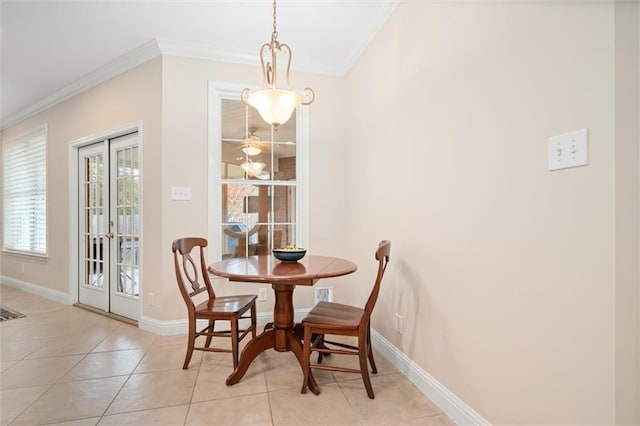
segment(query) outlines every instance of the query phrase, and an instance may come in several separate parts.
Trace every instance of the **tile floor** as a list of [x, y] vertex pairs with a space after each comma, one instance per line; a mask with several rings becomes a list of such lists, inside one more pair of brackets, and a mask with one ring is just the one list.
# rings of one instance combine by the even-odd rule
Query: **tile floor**
[[225, 386], [225, 379], [232, 369], [230, 354], [195, 352], [188, 370], [181, 370], [185, 352], [185, 336], [159, 336], [82, 309], [53, 302], [11, 287], [0, 285], [0, 303], [27, 315], [26, 317], [0, 323], [0, 425], [11, 425], [208, 425], [453, 425], [451, 420], [378, 354], [376, 358], [379, 374], [371, 376], [377, 398], [369, 400], [359, 375], [316, 370], [314, 374], [321, 388], [321, 395], [300, 394], [301, 372], [293, 354], [269, 351], [256, 358], [244, 378], [237, 385]]

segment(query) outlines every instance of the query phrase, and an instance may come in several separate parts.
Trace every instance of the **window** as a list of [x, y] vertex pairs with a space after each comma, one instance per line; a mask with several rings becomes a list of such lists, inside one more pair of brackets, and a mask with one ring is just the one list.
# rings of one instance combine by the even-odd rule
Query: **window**
[[210, 179], [214, 189], [210, 193], [210, 239], [216, 244], [209, 244], [216, 258], [241, 257], [262, 254], [270, 254], [273, 248], [280, 248], [290, 244], [304, 245], [306, 233], [302, 223], [300, 212], [302, 208], [302, 180], [300, 175], [302, 147], [300, 135], [304, 135], [301, 114], [295, 115], [275, 131], [261, 119], [259, 113], [239, 100], [240, 90], [223, 93], [218, 92], [211, 94], [216, 117], [212, 117]]
[[46, 125], [32, 132], [7, 142], [4, 146], [3, 182], [4, 206], [4, 250], [20, 252], [38, 255], [46, 255], [47, 251], [46, 174]]

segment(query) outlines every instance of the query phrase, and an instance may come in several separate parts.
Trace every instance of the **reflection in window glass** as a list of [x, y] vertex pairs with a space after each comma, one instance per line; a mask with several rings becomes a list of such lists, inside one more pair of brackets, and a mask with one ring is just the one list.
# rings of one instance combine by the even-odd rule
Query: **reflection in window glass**
[[295, 116], [279, 128], [277, 132], [271, 130], [270, 126], [262, 121], [258, 113], [238, 100], [222, 100], [221, 174], [221, 236], [222, 258], [238, 257], [270, 253], [272, 249], [296, 243], [297, 208], [296, 189], [298, 184], [296, 178], [296, 123]]

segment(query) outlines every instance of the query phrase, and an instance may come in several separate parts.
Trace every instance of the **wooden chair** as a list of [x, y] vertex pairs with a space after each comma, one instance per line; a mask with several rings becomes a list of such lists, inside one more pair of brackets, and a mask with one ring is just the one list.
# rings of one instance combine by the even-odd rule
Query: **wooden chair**
[[[302, 393], [306, 393], [311, 368], [317, 369], [356, 373], [361, 374], [369, 398], [374, 399], [374, 395], [368, 371], [367, 358], [371, 365], [372, 373], [377, 373], [371, 345], [370, 328], [370, 320], [379, 292], [380, 285], [389, 260], [390, 250], [390, 241], [384, 240], [379, 243], [375, 256], [378, 261], [378, 269], [376, 279], [372, 290], [364, 309], [352, 306], [330, 302], [319, 302], [301, 322], [304, 331], [303, 344], [303, 367], [304, 376], [303, 380]], [[360, 368], [356, 369], [332, 365], [321, 365], [323, 354], [358, 355]], [[331, 335], [354, 336], [358, 338], [356, 346], [325, 340], [327, 334]], [[312, 350], [318, 352], [318, 365], [311, 365], [310, 359]], [[328, 344], [339, 347], [335, 348], [326, 345]]]
[[[177, 283], [188, 310], [189, 328], [188, 344], [183, 369], [187, 369], [194, 350], [232, 353], [234, 370], [237, 366], [239, 343], [250, 331], [254, 338], [256, 334], [256, 295], [244, 295], [216, 297], [208, 273], [203, 249], [208, 245], [207, 239], [192, 237], [176, 239], [172, 245]], [[231, 337], [231, 349], [211, 347], [212, 337]], [[215, 331], [215, 323], [219, 320], [230, 321], [230, 330], [224, 331]], [[207, 290], [208, 298], [196, 305], [193, 298]], [[251, 319], [251, 325], [244, 329], [239, 329], [239, 319]], [[208, 325], [198, 332], [196, 323], [198, 319], [208, 320]], [[190, 254], [194, 248], [199, 248], [199, 267]], [[206, 336], [205, 345], [199, 347], [195, 346], [196, 337]], [[251, 316], [243, 316], [249, 309]]]

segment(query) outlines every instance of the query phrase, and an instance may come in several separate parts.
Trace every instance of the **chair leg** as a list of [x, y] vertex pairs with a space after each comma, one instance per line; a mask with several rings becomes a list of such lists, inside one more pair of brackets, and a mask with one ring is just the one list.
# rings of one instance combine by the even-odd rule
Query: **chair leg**
[[[209, 321], [209, 328], [208, 326], [207, 331], [208, 333], [212, 333], [214, 332], [215, 324], [215, 320], [211, 319]], [[211, 343], [212, 339], [213, 336], [209, 335], [206, 337], [205, 346], [207, 348], [209, 348]]]
[[192, 357], [193, 352], [195, 344], [195, 338], [196, 318], [189, 318], [189, 333], [188, 337], [187, 350], [184, 363], [183, 365], [183, 369], [188, 369], [189, 364]]
[[[319, 334], [321, 335], [317, 335], [317, 341], [315, 346], [320, 349], [322, 349], [326, 348], [324, 344], [324, 334]], [[321, 352], [318, 352], [318, 354], [317, 363], [320, 364], [325, 354]]]
[[377, 368], [374, 360], [371, 342], [371, 336], [370, 323], [367, 328], [367, 346], [368, 358], [371, 366], [372, 372], [373, 374], [377, 374]]
[[369, 398], [374, 399], [375, 397], [370, 379], [368, 370], [367, 357], [366, 328], [360, 330], [358, 338], [358, 354], [360, 366], [361, 373], [366, 390]]
[[257, 309], [255, 303], [252, 305], [251, 312], [251, 317], [252, 337], [254, 338], [256, 337], [257, 325]]
[[302, 386], [301, 393], [305, 394], [307, 391], [309, 379], [310, 367], [311, 338], [311, 327], [306, 326], [304, 327], [303, 348], [302, 360], [303, 378], [303, 382]]
[[234, 316], [230, 322], [231, 328], [231, 341], [232, 347], [233, 365], [234, 371], [237, 367], [238, 363], [238, 346], [239, 348], [238, 341], [238, 318]]

